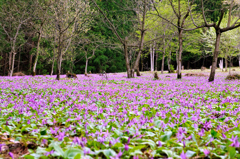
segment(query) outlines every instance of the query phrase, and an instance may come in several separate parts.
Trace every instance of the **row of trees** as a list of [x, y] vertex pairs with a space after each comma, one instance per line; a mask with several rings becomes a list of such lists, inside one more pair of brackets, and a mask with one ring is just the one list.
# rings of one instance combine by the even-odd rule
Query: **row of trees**
[[[161, 72], [163, 73], [165, 64], [167, 64], [169, 72], [172, 66], [172, 61], [176, 61], [177, 66], [177, 78], [181, 79], [181, 70], [184, 58], [188, 61], [193, 57], [204, 58], [207, 56], [212, 56], [212, 65], [209, 80], [213, 82], [219, 56], [225, 59], [225, 65], [235, 57], [239, 56], [239, 35], [240, 17], [239, 2], [235, 0], [217, 0], [213, 1], [205, 0], [164, 0], [160, 1], [150, 0], [41, 0], [25, 0], [21, 1], [11, 0], [3, 0], [0, 4], [0, 17], [1, 51], [2, 62], [0, 69], [4, 70], [8, 67], [8, 75], [11, 76], [16, 68], [19, 70], [20, 66], [27, 53], [31, 72], [35, 76], [37, 68], [42, 69], [47, 65], [51, 67], [50, 75], [56, 70], [58, 81], [62, 70], [62, 62], [66, 66], [65, 70], [71, 71], [75, 71], [84, 67], [84, 73], [90, 70], [97, 69], [87, 65], [93, 63], [97, 64], [99, 69], [94, 71], [97, 72], [108, 69], [114, 72], [126, 70], [128, 79], [134, 77], [135, 70], [140, 77], [139, 69], [141, 64], [143, 68], [145, 56], [150, 54], [151, 71], [157, 70], [157, 64], [161, 59]], [[18, 54], [17, 65], [15, 62]]]

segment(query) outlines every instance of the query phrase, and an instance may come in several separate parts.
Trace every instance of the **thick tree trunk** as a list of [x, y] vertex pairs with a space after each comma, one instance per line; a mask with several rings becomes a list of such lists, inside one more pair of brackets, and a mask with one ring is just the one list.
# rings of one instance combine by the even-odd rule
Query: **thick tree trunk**
[[210, 82], [214, 81], [215, 73], [217, 65], [217, 61], [220, 50], [220, 42], [221, 34], [220, 30], [216, 30], [216, 37], [215, 48], [213, 56], [212, 65], [210, 74], [209, 79], [208, 81]]
[[139, 65], [136, 70], [136, 74], [137, 76], [141, 76], [139, 69]]
[[182, 56], [183, 46], [183, 42], [182, 38], [183, 30], [179, 29], [179, 43], [178, 58], [178, 62], [177, 60], [178, 66], [177, 75], [177, 79], [181, 79], [182, 78], [181, 75], [182, 61]]
[[40, 43], [41, 37], [41, 28], [40, 30], [37, 43], [37, 50], [36, 55], [33, 66], [33, 70], [32, 75], [35, 76], [36, 74], [36, 68], [38, 60], [39, 54]]

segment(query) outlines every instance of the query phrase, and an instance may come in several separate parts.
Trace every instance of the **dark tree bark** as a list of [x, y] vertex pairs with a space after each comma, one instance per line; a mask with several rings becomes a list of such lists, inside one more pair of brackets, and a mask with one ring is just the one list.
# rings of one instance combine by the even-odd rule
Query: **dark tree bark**
[[210, 81], [208, 82], [214, 81], [215, 73], [217, 67], [217, 63], [218, 57], [220, 50], [220, 43], [221, 33], [219, 28], [217, 31], [216, 29], [216, 39], [215, 48], [213, 56], [211, 71], [210, 76], [208, 81]]

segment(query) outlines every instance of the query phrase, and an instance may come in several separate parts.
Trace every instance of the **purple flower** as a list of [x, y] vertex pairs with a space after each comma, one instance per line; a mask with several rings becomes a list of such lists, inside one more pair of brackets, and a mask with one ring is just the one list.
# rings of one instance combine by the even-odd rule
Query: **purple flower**
[[14, 154], [11, 152], [9, 152], [9, 156], [13, 159], [14, 159]]
[[206, 143], [206, 146], [214, 140], [214, 138], [211, 138], [209, 142]]
[[44, 139], [42, 140], [42, 144], [44, 144], [44, 145], [48, 143], [48, 140]]
[[184, 152], [183, 150], [180, 156], [181, 158], [182, 159], [187, 159], [187, 156]]
[[238, 140], [238, 136], [236, 134], [235, 138], [233, 135], [232, 138], [229, 140], [233, 142], [232, 143], [230, 146], [235, 147], [239, 147], [240, 145], [239, 141]]
[[226, 139], [226, 135], [223, 133], [222, 132], [222, 136], [225, 140]]
[[129, 147], [126, 143], [124, 148], [127, 152], [129, 148]]
[[139, 157], [137, 156], [133, 156], [133, 159], [139, 159]]
[[208, 149], [204, 149], [203, 151], [206, 157], [210, 154], [210, 151]]
[[52, 154], [56, 151], [52, 150], [49, 152], [47, 152], [43, 155], [47, 156]]
[[3, 145], [4, 146], [6, 144], [0, 144], [0, 152], [3, 150], [1, 149]]
[[158, 146], [161, 147], [162, 145], [161, 141], [158, 141]]

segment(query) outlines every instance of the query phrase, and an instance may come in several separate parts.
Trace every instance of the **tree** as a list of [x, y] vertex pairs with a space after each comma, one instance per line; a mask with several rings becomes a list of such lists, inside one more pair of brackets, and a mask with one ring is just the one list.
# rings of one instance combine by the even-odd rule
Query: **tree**
[[49, 18], [48, 13], [50, 5], [52, 5], [50, 1], [50, 3], [45, 1], [43, 2], [40, 0], [36, 0], [35, 3], [35, 10], [34, 19], [32, 20], [34, 23], [34, 25], [32, 26], [37, 33], [38, 33], [37, 43], [36, 56], [33, 65], [32, 75], [35, 76], [36, 74], [36, 70], [39, 54], [40, 47], [40, 43], [42, 35], [44, 25], [45, 25]]
[[[119, 3], [123, 6], [128, 8], [124, 8], [124, 11], [128, 10], [132, 13], [128, 15], [133, 18], [133, 15], [138, 15], [134, 17], [136, 18], [134, 19], [138, 20], [138, 24], [140, 33], [140, 37], [138, 42], [137, 43], [130, 44], [130, 40], [127, 36], [123, 37], [124, 35], [123, 33], [121, 36], [120, 32], [115, 25], [113, 20], [109, 19], [112, 17], [108, 17], [105, 11], [102, 9], [100, 7], [95, 0], [91, 0], [107, 22], [110, 28], [113, 32], [119, 41], [122, 45], [124, 49], [125, 60], [126, 64], [127, 73], [127, 77], [130, 78], [134, 77], [134, 70], [138, 69], [142, 50], [143, 50], [145, 31], [146, 33], [145, 24], [147, 9], [147, 4], [148, 6], [147, 0], [143, 0], [129, 1], [128, 0], [121, 2], [117, 2]], [[129, 56], [129, 47], [136, 47], [138, 48], [138, 52], [136, 56], [137, 56], [133, 63], [132, 68], [131, 66]], [[130, 21], [130, 19], [126, 19], [128, 20], [124, 23], [128, 23], [127, 21]]]
[[90, 14], [90, 10], [88, 2], [75, 0], [58, 0], [51, 8], [52, 13], [52, 17], [54, 21], [54, 25], [57, 32], [58, 49], [57, 54], [58, 54], [57, 61], [57, 80], [60, 80], [61, 68], [61, 66], [63, 58], [64, 53], [66, 53], [71, 43], [72, 38], [77, 34], [74, 34], [78, 31], [86, 31], [87, 29], [87, 25], [86, 25], [89, 20], [87, 16]]
[[25, 42], [23, 33], [21, 32], [22, 26], [28, 22], [31, 18], [30, 14], [34, 11], [31, 10], [31, 6], [29, 6], [33, 3], [29, 0], [30, 1], [23, 1], [17, 2], [13, 0], [5, 0], [5, 3], [1, 5], [0, 12], [0, 24], [6, 36], [5, 37], [6, 41], [9, 43], [10, 47], [9, 58], [8, 56], [9, 62], [8, 61], [9, 66], [8, 75], [11, 76], [13, 75], [15, 62], [15, 57], [17, 53], [17, 49], [25, 43], [23, 42]]
[[[221, 36], [224, 33], [237, 28], [240, 27], [240, 22], [239, 24], [240, 19], [240, 15], [239, 13], [240, 9], [238, 6], [240, 5], [233, 0], [222, 1], [224, 0], [211, 1], [203, 0], [198, 0], [193, 3], [197, 4], [197, 9], [201, 7], [201, 13], [203, 18], [203, 22], [206, 27], [213, 27], [215, 31], [216, 35], [215, 47], [214, 48], [212, 64], [211, 72], [209, 78], [209, 82], [214, 81], [216, 66], [217, 68], [217, 60], [220, 52], [220, 48]], [[228, 16], [227, 21], [228, 21], [226, 26], [221, 25], [223, 21], [225, 15], [227, 15], [228, 13]], [[193, 21], [195, 26], [200, 27], [194, 22], [194, 18], [192, 18]], [[211, 10], [211, 6], [213, 6], [216, 8], [213, 10]], [[211, 20], [211, 23], [207, 22]], [[214, 4], [217, 3], [215, 7]], [[236, 17], [235, 20], [234, 19], [233, 21], [234, 17]]]

